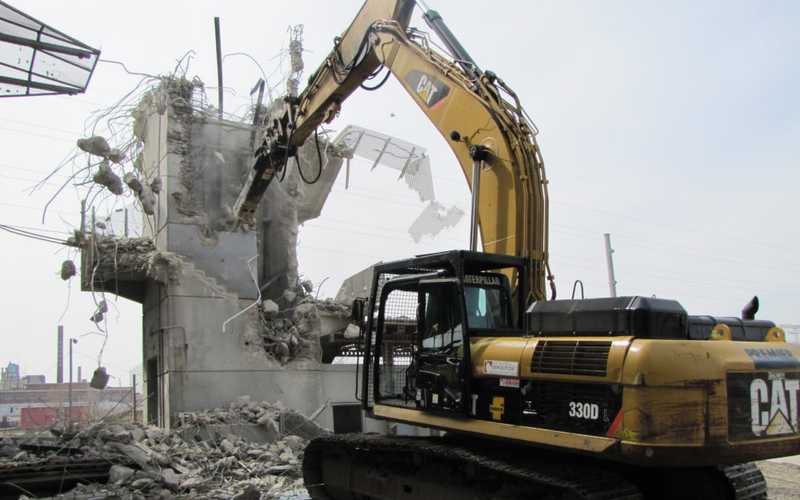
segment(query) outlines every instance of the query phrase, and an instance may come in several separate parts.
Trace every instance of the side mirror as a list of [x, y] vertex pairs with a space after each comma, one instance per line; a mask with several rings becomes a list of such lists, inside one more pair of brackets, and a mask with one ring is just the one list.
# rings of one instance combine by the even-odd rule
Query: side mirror
[[366, 299], [362, 298], [357, 298], [353, 300], [351, 308], [351, 319], [353, 322], [361, 327], [363, 327], [366, 306]]

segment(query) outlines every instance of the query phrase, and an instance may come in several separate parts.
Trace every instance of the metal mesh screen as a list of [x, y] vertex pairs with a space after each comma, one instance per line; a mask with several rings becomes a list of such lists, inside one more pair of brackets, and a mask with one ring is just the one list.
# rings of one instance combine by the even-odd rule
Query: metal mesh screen
[[383, 340], [380, 353], [380, 360], [382, 376], [380, 393], [382, 399], [405, 400], [404, 388], [406, 384], [406, 371], [411, 362], [412, 350], [416, 340], [418, 294], [414, 292], [396, 290], [389, 293], [385, 306]]

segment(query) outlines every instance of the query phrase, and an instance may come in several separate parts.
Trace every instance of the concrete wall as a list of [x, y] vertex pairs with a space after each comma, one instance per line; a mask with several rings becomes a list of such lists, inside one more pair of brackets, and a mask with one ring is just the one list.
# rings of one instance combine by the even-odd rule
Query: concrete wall
[[[242, 395], [270, 401], [279, 400], [303, 413], [312, 413], [326, 403], [354, 402], [354, 373], [352, 367], [324, 366], [312, 361], [299, 361], [283, 367], [266, 355], [261, 338], [261, 320], [255, 308], [240, 312], [253, 305], [259, 293], [247, 264], [250, 259], [260, 286], [271, 280], [268, 293], [279, 294], [297, 279], [296, 243], [298, 223], [317, 216], [343, 161], [316, 148], [315, 142], [303, 148], [300, 157], [306, 177], [315, 177], [321, 155], [326, 168], [319, 182], [309, 187], [300, 178], [293, 160], [282, 182], [275, 180], [266, 193], [255, 228], [234, 228], [231, 209], [252, 162], [251, 127], [215, 119], [190, 108], [192, 88], [186, 83], [171, 82], [147, 98], [138, 112], [137, 135], [145, 142], [140, 164], [147, 184], [159, 177], [163, 189], [157, 195], [156, 213], [144, 221], [145, 235], [153, 238], [157, 251], [173, 255], [180, 264], [175, 271], [176, 279], [146, 282], [143, 304], [143, 355], [146, 415], [158, 413], [158, 424], [168, 426], [178, 413], [221, 406]], [[317, 420], [329, 428], [332, 424], [332, 411], [328, 407]]]

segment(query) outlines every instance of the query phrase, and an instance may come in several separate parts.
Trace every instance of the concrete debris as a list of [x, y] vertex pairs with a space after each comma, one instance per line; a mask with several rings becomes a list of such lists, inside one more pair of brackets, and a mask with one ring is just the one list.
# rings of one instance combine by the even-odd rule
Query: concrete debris
[[156, 177], [151, 181], [150, 186], [150, 188], [153, 193], [157, 194], [161, 192], [162, 186], [162, 180], [160, 177]]
[[344, 330], [350, 314], [349, 307], [330, 300], [318, 300], [311, 296], [304, 285], [301, 284], [293, 288], [285, 290], [276, 302], [269, 300], [261, 304], [260, 311], [263, 328], [263, 345], [268, 355], [283, 365], [293, 361], [321, 361], [322, 355], [320, 344], [320, 336], [336, 333], [330, 330]]
[[179, 281], [183, 261], [176, 255], [169, 252], [157, 251], [152, 239], [140, 237], [134, 238], [119, 238], [103, 236], [98, 236], [92, 240], [94, 247], [94, 274], [98, 277], [120, 275], [147, 276], [164, 283]]
[[[107, 482], [75, 483], [83, 481], [78, 477], [72, 479], [65, 489], [74, 486], [71, 491], [49, 498], [64, 500], [86, 500], [104, 498], [142, 499], [147, 498], [218, 499], [308, 499], [303, 486], [301, 467], [303, 453], [308, 439], [328, 432], [303, 415], [285, 408], [281, 403], [257, 402], [242, 396], [225, 408], [180, 414], [176, 429], [168, 431], [157, 427], [126, 423], [96, 423], [68, 432], [64, 429], [53, 429], [54, 437], [37, 437], [32, 439], [40, 446], [27, 447], [28, 452], [22, 451], [20, 445], [30, 444], [31, 439], [0, 439], [0, 472], [35, 465], [39, 466], [74, 463], [92, 459], [105, 461], [109, 465]], [[237, 431], [236, 425], [264, 426], [268, 424], [275, 432], [268, 440], [245, 440]], [[222, 430], [212, 433], [202, 432], [215, 427]]]
[[416, 244], [426, 235], [435, 236], [440, 232], [446, 228], [456, 226], [465, 213], [459, 208], [455, 206], [448, 208], [435, 201], [431, 201], [429, 204], [407, 230]]
[[101, 157], [106, 160], [119, 164], [124, 160], [124, 157], [118, 149], [111, 148], [105, 138], [98, 136], [91, 136], [93, 137], [78, 139], [77, 142], [77, 146], [83, 151], [95, 156]]
[[350, 339], [354, 339], [360, 337], [361, 333], [360, 327], [356, 325], [351, 323], [346, 328], [344, 332], [344, 337]]
[[125, 174], [123, 178], [124, 183], [136, 194], [140, 193], [143, 187], [142, 183], [134, 173], [130, 172]]
[[148, 215], [154, 215], [155, 210], [156, 199], [150, 186], [143, 184], [139, 178], [134, 173], [130, 172], [125, 175], [123, 179], [125, 183], [139, 200], [142, 206], [143, 211]]
[[264, 315], [271, 316], [279, 312], [279, 308], [278, 304], [273, 301], [268, 299], [262, 303], [261, 308]]
[[121, 195], [123, 192], [123, 187], [122, 182], [119, 176], [113, 172], [107, 159], [99, 164], [99, 167], [93, 177], [94, 182], [107, 188], [111, 192], [116, 195]]
[[105, 300], [101, 300], [96, 306], [96, 310], [90, 319], [93, 322], [97, 324], [103, 322], [105, 313], [109, 310], [107, 304]]
[[60, 273], [61, 279], [66, 281], [77, 274], [75, 263], [71, 260], [68, 259], [62, 262]]

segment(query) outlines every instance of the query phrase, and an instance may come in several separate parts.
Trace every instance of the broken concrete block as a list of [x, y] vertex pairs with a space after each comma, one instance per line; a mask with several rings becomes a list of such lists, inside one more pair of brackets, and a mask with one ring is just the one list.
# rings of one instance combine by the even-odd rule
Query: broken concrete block
[[102, 300], [97, 304], [95, 313], [91, 316], [90, 320], [96, 324], [102, 322], [104, 319], [104, 315], [108, 310], [107, 304], [105, 300]]
[[300, 437], [295, 435], [290, 435], [283, 438], [282, 441], [294, 452], [299, 452], [303, 450], [306, 445], [306, 441]]
[[279, 312], [279, 308], [278, 304], [271, 300], [267, 300], [262, 303], [261, 309], [264, 313], [268, 315], [275, 314]]
[[150, 478], [141, 478], [135, 480], [131, 485], [132, 488], [138, 490], [144, 490], [149, 488], [154, 485], [154, 480]]
[[295, 300], [297, 296], [297, 294], [296, 293], [288, 289], [283, 292], [283, 298], [287, 303], [292, 304]]
[[361, 329], [357, 325], [350, 323], [346, 328], [343, 334], [344, 337], [348, 339], [354, 339], [360, 337], [361, 333]]
[[148, 453], [138, 446], [129, 444], [115, 443], [109, 443], [110, 447], [116, 450], [129, 458], [143, 469], [148, 470], [152, 469]]
[[123, 466], [115, 464], [110, 468], [109, 472], [109, 476], [108, 483], [122, 483], [129, 479], [134, 474], [134, 470], [128, 467]]
[[150, 190], [151, 188], [152, 192], [157, 194], [161, 192], [162, 186], [162, 180], [160, 177], [156, 177], [151, 181], [150, 186]]
[[133, 173], [129, 172], [124, 175], [123, 180], [126, 185], [137, 195], [142, 191], [143, 185], [138, 177]]
[[225, 452], [229, 454], [234, 454], [236, 450], [236, 447], [227, 439], [223, 439], [220, 443], [220, 448]]
[[72, 260], [67, 259], [62, 263], [60, 273], [61, 279], [65, 281], [76, 275], [77, 271], [76, 270], [76, 266]]
[[155, 196], [151, 190], [148, 186], [143, 186], [141, 191], [138, 196], [140, 202], [142, 206], [143, 211], [148, 215], [153, 215], [155, 211], [156, 200]]
[[121, 178], [113, 172], [108, 161], [104, 160], [99, 166], [96, 173], [93, 176], [93, 182], [101, 185], [105, 187], [114, 194], [119, 195], [123, 194], [123, 186]]
[[287, 410], [281, 413], [280, 418], [283, 425], [283, 433], [290, 435], [294, 435], [309, 440], [328, 433], [329, 432], [313, 421], [303, 415], [292, 410]]
[[77, 142], [77, 146], [83, 151], [96, 156], [107, 158], [111, 150], [110, 146], [104, 137], [100, 136], [91, 136], [93, 137], [78, 139]]
[[261, 496], [260, 490], [253, 484], [249, 484], [244, 490], [230, 498], [233, 500], [260, 500]]
[[173, 469], [169, 468], [166, 468], [161, 471], [161, 479], [162, 483], [170, 489], [174, 491], [178, 489], [180, 485], [180, 479]]

